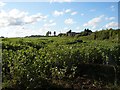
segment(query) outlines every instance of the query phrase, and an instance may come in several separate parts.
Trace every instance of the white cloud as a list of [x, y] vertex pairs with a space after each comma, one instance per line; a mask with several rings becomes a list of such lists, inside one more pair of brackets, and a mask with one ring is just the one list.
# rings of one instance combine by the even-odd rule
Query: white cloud
[[67, 19], [63, 22], [67, 25], [70, 25], [76, 23], [72, 20], [74, 19], [69, 18]]
[[54, 20], [49, 20], [49, 23], [52, 23], [53, 21]]
[[66, 8], [65, 13], [67, 13], [71, 12], [71, 9], [67, 9]]
[[27, 14], [28, 16], [28, 12], [24, 12], [20, 11], [17, 9], [13, 9], [7, 13], [6, 14], [10, 15], [8, 16], [13, 18], [15, 19], [18, 18], [16, 19], [21, 18], [22, 18], [26, 16]]
[[28, 12], [21, 11], [17, 9], [13, 9], [9, 11], [7, 11], [1, 10], [0, 13], [0, 27], [10, 26], [13, 25], [13, 26], [17, 25], [32, 24], [41, 20], [43, 20], [47, 18], [48, 17], [39, 13], [34, 15], [28, 16]]
[[54, 22], [52, 23], [47, 23], [42, 26], [47, 27], [55, 26], [57, 24]]
[[115, 11], [115, 6], [113, 5], [110, 7], [111, 11]]
[[0, 7], [2, 7], [6, 5], [7, 4], [0, 1]]
[[109, 20], [114, 20], [116, 18], [114, 17], [108, 17], [110, 18], [107, 17], [104, 19]]
[[[30, 27], [29, 29], [29, 27], [21, 26], [10, 26], [8, 27], [1, 27], [0, 30], [0, 35], [6, 37], [23, 37], [33, 35], [45, 35], [47, 31], [51, 31], [54, 29], [49, 28], [51, 27], [45, 26], [35, 29]], [[51, 24], [52, 25], [55, 23]]]
[[81, 16], [84, 16], [84, 13], [81, 13]]
[[78, 13], [76, 12], [72, 12], [71, 15], [76, 15]]
[[101, 22], [103, 17], [105, 16], [103, 15], [100, 16], [95, 18], [94, 18], [89, 21], [82, 26], [86, 26], [84, 27], [89, 26], [90, 26], [94, 29], [95, 29], [97, 25]]
[[106, 24], [105, 27], [108, 28], [118, 28], [118, 23], [114, 22], [109, 22], [111, 23]]
[[55, 23], [54, 20], [50, 19], [52, 20], [50, 20], [42, 26], [45, 28], [49, 28], [56, 25], [56, 21]]
[[64, 12], [63, 11], [59, 11], [55, 10], [53, 13], [54, 16], [59, 16], [64, 14]]
[[33, 35], [37, 35], [40, 33], [35, 31], [37, 30], [34, 30], [22, 27], [23, 26], [9, 26], [11, 27], [7, 27], [1, 28], [0, 34], [1, 32], [1, 36], [10, 37], [21, 37]]
[[72, 9], [65, 9], [67, 10], [62, 10], [60, 11], [56, 10], [53, 12], [53, 16], [61, 16], [65, 14], [69, 14], [74, 15], [78, 13], [75, 11], [70, 10]]
[[80, 27], [76, 27], [77, 30], [80, 30], [82, 28]]
[[29, 16], [24, 17], [24, 23], [28, 24], [38, 22], [39, 21], [47, 18], [47, 16], [44, 16], [39, 13], [38, 14]]
[[74, 0], [50, 0], [50, 3], [55, 2], [60, 2], [58, 3], [67, 2], [72, 2]]
[[111, 8], [112, 8], [116, 7], [112, 5]]

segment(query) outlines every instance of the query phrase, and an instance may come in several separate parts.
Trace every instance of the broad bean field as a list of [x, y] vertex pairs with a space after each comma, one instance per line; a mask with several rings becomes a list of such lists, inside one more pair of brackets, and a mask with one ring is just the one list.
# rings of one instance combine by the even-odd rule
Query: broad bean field
[[2, 89], [5, 90], [36, 90], [41, 88], [45, 89], [60, 88], [68, 88], [76, 90], [108, 90], [114, 89], [115, 90], [119, 90], [120, 82], [120, 46], [117, 42], [113, 42], [109, 40], [82, 40], [78, 38], [68, 37], [41, 37], [39, 38], [6, 38], [2, 39]]

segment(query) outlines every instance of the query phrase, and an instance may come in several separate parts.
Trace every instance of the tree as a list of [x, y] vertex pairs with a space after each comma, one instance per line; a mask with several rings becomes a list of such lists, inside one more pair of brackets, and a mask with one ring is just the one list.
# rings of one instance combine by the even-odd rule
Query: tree
[[50, 32], [48, 31], [46, 34], [46, 36], [49, 36]]
[[51, 35], [51, 31], [49, 31], [50, 37]]
[[87, 31], [87, 29], [83, 30], [86, 31]]
[[73, 31], [71, 30], [70, 30], [66, 33], [71, 33]]
[[4, 38], [4, 36], [1, 36], [0, 38]]
[[54, 31], [54, 36], [56, 36], [56, 31]]

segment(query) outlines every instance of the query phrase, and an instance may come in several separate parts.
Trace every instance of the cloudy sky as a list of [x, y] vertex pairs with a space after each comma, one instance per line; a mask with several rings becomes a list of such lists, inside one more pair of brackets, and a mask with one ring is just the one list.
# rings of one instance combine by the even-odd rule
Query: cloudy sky
[[71, 29], [72, 31], [79, 32], [83, 31], [86, 28], [88, 28], [92, 30], [93, 31], [109, 28], [118, 28], [118, 3], [116, 2], [69, 2], [72, 0], [65, 0], [68, 2], [53, 2], [53, 0], [50, 2], [10, 2], [6, 3], [0, 2], [0, 36], [9, 37], [20, 37], [32, 35], [45, 35], [47, 31], [51, 31], [53, 33], [55, 30], [57, 33], [63, 32], [63, 33]]

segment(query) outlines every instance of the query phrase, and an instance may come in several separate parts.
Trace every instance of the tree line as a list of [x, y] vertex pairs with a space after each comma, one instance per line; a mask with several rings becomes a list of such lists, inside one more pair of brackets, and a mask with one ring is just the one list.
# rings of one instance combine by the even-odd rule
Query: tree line
[[[49, 30], [46, 34], [46, 36], [52, 36], [52, 32], [50, 31]], [[53, 35], [56, 36], [56, 31], [55, 32], [54, 30]]]

